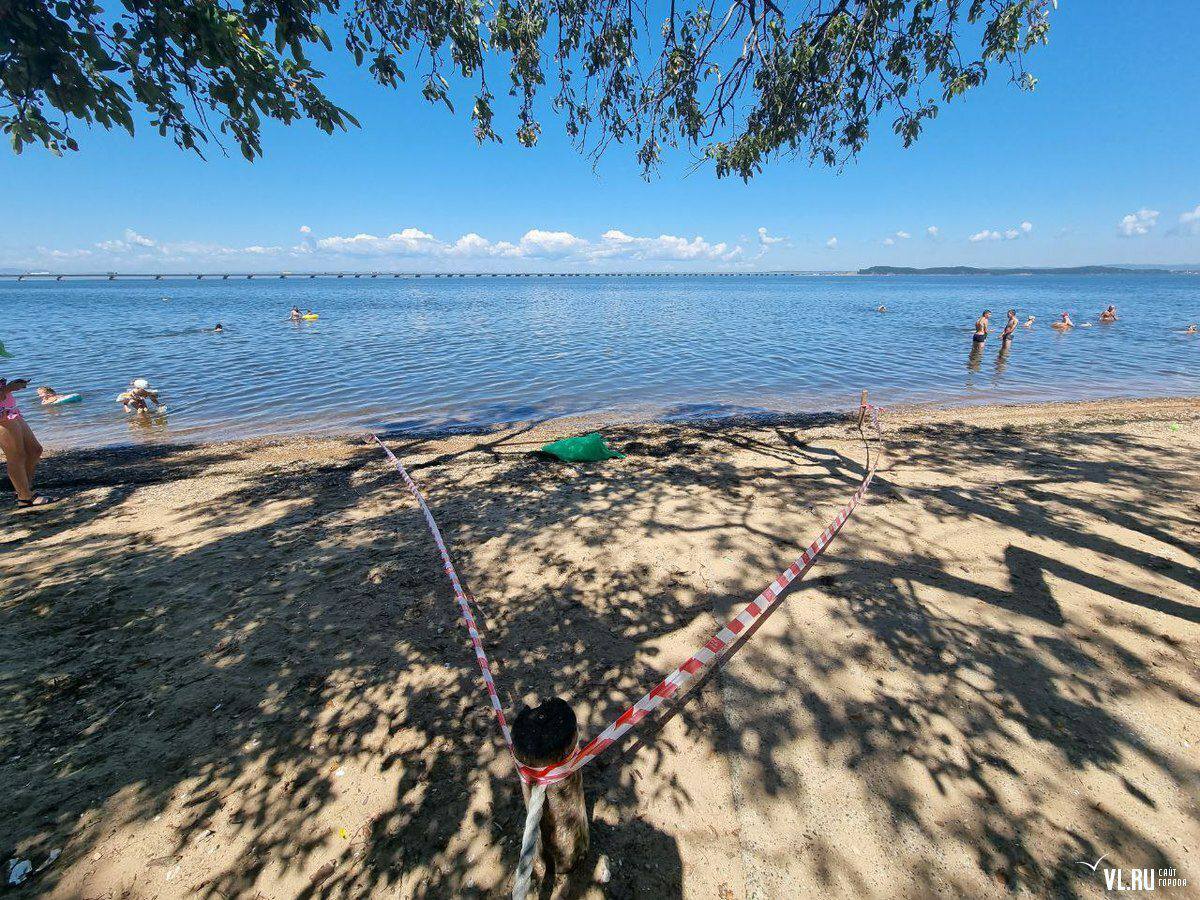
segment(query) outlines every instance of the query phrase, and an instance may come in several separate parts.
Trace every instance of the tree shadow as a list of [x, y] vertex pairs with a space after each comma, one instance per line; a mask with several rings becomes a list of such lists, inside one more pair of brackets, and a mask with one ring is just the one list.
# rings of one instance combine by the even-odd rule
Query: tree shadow
[[[524, 806], [433, 547], [410, 497], [377, 449], [348, 445], [322, 459], [240, 445], [196, 449], [142, 448], [126, 457], [63, 455], [47, 460], [45, 485], [78, 489], [79, 502], [26, 528], [2, 575], [0, 818], [12, 824], [13, 851], [37, 862], [58, 846], [65, 855], [19, 892], [82, 896], [152, 882], [198, 897], [498, 896], [508, 891]], [[788, 618], [804, 620], [816, 600], [852, 643], [786, 625], [778, 615], [719, 676], [739, 715], [714, 722], [688, 694], [671, 711], [672, 719], [588, 774], [589, 794], [628, 813], [593, 825], [591, 856], [557, 888], [563, 895], [682, 896], [689, 863], [664, 811], [703, 818], [693, 781], [672, 765], [682, 740], [707, 742], [722, 760], [736, 759], [765, 799], [799, 803], [809, 784], [804, 761], [840, 760], [838, 776], [888, 810], [890, 827], [908, 842], [907, 866], [940, 874], [937, 844], [949, 840], [975, 849], [962, 891], [988, 880], [1071, 896], [1080, 889], [1068, 862], [1118, 846], [1148, 865], [1175, 858], [1139, 812], [1163, 813], [1163, 796], [1125, 773], [1131, 763], [1186, 792], [1198, 771], [1133, 734], [1108, 704], [1149, 688], [1195, 715], [1182, 667], [1195, 646], [1196, 576], [1178, 555], [1195, 551], [1168, 526], [1159, 501], [1197, 490], [1192, 458], [1126, 434], [948, 428], [894, 434], [890, 454], [905, 471], [880, 474], [867, 511], [879, 534], [854, 524], [785, 604]], [[566, 696], [594, 735], [788, 565], [861, 478], [860, 448], [844, 419], [837, 424], [647, 425], [605, 431], [630, 459], [592, 467], [552, 466], [528, 454], [529, 433], [508, 430], [465, 441], [459, 450], [418, 436], [403, 446], [480, 611], [480, 623], [507, 709], [524, 696]], [[1070, 826], [1013, 804], [1015, 747], [1045, 751], [1061, 784], [1086, 771], [1122, 779], [1123, 808], [1075, 810]], [[972, 573], [908, 531], [907, 509], [932, 513], [946, 529], [989, 528], [1026, 536], [999, 550], [1008, 585]], [[809, 883], [836, 892], [861, 875], [835, 842], [805, 836]], [[1061, 583], [1087, 591], [1115, 622], [1104, 634], [1079, 628], [1080, 610], [1063, 606]], [[956, 821], [932, 821], [907, 771], [922, 770], [934, 795], [970, 797]], [[1038, 549], [1050, 544], [1114, 561], [1111, 573]], [[954, 483], [970, 467], [1004, 471], [1005, 486]], [[1154, 661], [1145, 657], [1146, 619], [1171, 640]], [[850, 671], [868, 674], [869, 696], [833, 688]], [[138, 878], [120, 863], [145, 847], [159, 850]], [[1135, 569], [1172, 588], [1168, 597], [1122, 575]], [[1095, 529], [1099, 519], [1143, 536], [1135, 543]], [[1097, 486], [1101, 493], [1063, 493], [1064, 480]]]

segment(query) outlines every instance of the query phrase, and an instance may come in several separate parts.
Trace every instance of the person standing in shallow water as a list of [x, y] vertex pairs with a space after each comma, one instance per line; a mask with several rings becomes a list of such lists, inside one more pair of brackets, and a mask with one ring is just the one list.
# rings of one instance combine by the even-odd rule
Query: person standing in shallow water
[[981, 345], [986, 341], [988, 334], [990, 311], [985, 309], [975, 323], [974, 327], [975, 331], [972, 339], [974, 344]]
[[1018, 325], [1017, 315], [1015, 309], [1009, 309], [1007, 315], [1007, 319], [1002, 334], [1001, 352], [1005, 351], [1009, 349], [1015, 330]]
[[18, 507], [42, 506], [52, 501], [33, 493], [34, 474], [43, 449], [19, 411], [13, 392], [28, 387], [25, 379], [10, 381], [0, 378], [0, 447], [6, 460], [9, 478], [16, 492]]

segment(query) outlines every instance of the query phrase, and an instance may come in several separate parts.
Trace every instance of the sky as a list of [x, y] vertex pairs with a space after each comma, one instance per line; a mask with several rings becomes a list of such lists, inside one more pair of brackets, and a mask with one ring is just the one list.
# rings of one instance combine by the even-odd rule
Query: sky
[[[77, 127], [81, 151], [58, 158], [34, 148], [19, 156], [0, 150], [0, 270], [69, 272], [290, 271], [713, 271], [850, 270], [869, 265], [1005, 265], [1200, 264], [1200, 72], [1195, 51], [1200, 5], [1193, 0], [1126, 3], [1115, 0], [1060, 0], [1047, 46], [1035, 50], [1027, 65], [1040, 81], [1034, 93], [1018, 91], [998, 70], [985, 86], [945, 106], [915, 146], [905, 151], [885, 119], [876, 123], [865, 152], [839, 171], [778, 158], [748, 184], [734, 178], [719, 179], [688, 150], [676, 150], [648, 183], [626, 149], [613, 147], [596, 163], [576, 152], [548, 112], [537, 148], [522, 149], [511, 136], [501, 144], [476, 145], [468, 116], [425, 103], [412, 82], [396, 91], [380, 88], [345, 58], [325, 61], [327, 94], [360, 118], [362, 128], [327, 136], [304, 123], [264, 128], [265, 157], [250, 164], [236, 150], [201, 161], [143, 126], [135, 136]], [[516, 123], [502, 102], [496, 129], [509, 136]]]

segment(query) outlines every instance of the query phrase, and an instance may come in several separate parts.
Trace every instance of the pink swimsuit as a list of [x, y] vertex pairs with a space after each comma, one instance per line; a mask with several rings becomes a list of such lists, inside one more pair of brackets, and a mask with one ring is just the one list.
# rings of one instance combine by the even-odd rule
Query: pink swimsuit
[[14, 395], [10, 392], [5, 392], [0, 400], [0, 419], [13, 420], [21, 418]]

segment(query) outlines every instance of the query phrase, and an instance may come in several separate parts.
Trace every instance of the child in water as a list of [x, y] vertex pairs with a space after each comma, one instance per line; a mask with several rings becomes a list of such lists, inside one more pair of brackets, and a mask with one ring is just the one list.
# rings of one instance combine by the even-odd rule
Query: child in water
[[1027, 320], [1023, 323], [1023, 327], [1028, 328], [1032, 328], [1036, 317], [1032, 315], [1030, 315]]
[[1059, 321], [1052, 323], [1051, 327], [1058, 330], [1063, 331], [1073, 328], [1074, 324], [1070, 318], [1068, 312], [1064, 311]]
[[1118, 319], [1114, 305], [1110, 305], [1100, 314], [1099, 321], [1103, 323], [1109, 323], [1117, 321]]
[[158, 391], [151, 389], [147, 379], [138, 378], [131, 382], [130, 389], [118, 396], [117, 401], [122, 403], [124, 411], [128, 413], [149, 414], [151, 404], [156, 412], [161, 409]]
[[69, 393], [65, 394], [58, 392], [50, 386], [42, 386], [37, 389], [37, 393], [41, 401], [42, 405], [54, 405], [74, 400], [81, 399], [79, 393]]

